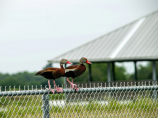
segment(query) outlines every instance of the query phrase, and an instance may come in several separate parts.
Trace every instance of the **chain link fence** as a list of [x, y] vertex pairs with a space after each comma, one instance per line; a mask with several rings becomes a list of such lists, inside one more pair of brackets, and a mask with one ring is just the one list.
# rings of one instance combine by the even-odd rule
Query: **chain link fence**
[[68, 87], [62, 91], [64, 93], [57, 93], [53, 94], [48, 91], [50, 90], [44, 89], [40, 85], [40, 88], [32, 86], [30, 91], [29, 86], [24, 87], [22, 91], [20, 86], [18, 90], [14, 87], [13, 88], [9, 87], [0, 87], [0, 117], [3, 118], [90, 118], [88, 117], [97, 118], [158, 118], [158, 87], [157, 82], [146, 82], [138, 83], [134, 82], [120, 83], [108, 83], [102, 84], [104, 83], [84, 85], [82, 84], [77, 86], [81, 87], [78, 92], [76, 92]]

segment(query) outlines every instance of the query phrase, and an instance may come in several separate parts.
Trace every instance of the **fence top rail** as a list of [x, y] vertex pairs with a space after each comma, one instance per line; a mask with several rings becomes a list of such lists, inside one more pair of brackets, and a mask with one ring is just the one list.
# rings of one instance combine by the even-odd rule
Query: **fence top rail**
[[[108, 92], [117, 91], [130, 91], [145, 90], [158, 90], [158, 85], [155, 85], [151, 86], [134, 86], [118, 87], [104, 87], [88, 88], [78, 88], [80, 89], [76, 92], [75, 90], [71, 89], [63, 89], [63, 93], [73, 93], [77, 92], [75, 93], [90, 92], [106, 92], [110, 91]], [[45, 90], [30, 90], [14, 91], [0, 91], [0, 96], [11, 96], [26, 95], [36, 95], [49, 94], [53, 94], [47, 89]], [[55, 93], [57, 93], [56, 90]]]

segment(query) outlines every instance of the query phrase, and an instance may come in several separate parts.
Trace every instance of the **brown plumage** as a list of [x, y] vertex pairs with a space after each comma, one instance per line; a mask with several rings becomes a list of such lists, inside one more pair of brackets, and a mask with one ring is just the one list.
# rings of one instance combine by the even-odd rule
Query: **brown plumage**
[[47, 68], [43, 70], [37, 72], [36, 75], [40, 75], [46, 78], [47, 79], [55, 79], [59, 77], [55, 77], [54, 74], [55, 73], [58, 71], [60, 71], [61, 75], [64, 71], [64, 69], [61, 65], [61, 68], [52, 68], [54, 67]]
[[72, 64], [66, 59], [62, 59], [60, 62], [60, 68], [56, 68], [52, 67], [44, 69], [45, 70], [38, 71], [35, 75], [35, 76], [38, 75], [42, 76], [47, 79], [48, 79], [49, 90], [53, 92], [53, 94], [55, 90], [52, 90], [50, 84], [50, 79], [53, 79], [53, 83], [57, 91], [58, 92], [62, 92], [63, 88], [59, 87], [57, 87], [55, 83], [55, 79], [57, 79], [64, 75], [65, 73], [65, 69], [63, 68], [63, 64], [67, 64], [65, 63]]
[[[82, 63], [86, 63], [91, 64], [91, 62], [89, 62], [87, 58], [82, 57], [79, 62], [80, 64], [81, 65], [77, 65], [67, 66], [69, 67], [65, 68], [65, 72], [64, 76], [67, 77], [68, 77], [67, 80], [71, 85], [71, 88], [76, 89], [74, 90], [78, 91], [77, 85], [75, 84], [73, 84], [73, 80], [77, 77], [81, 75], [86, 71], [86, 66]], [[69, 77], [72, 77], [72, 82], [69, 81]]]
[[53, 67], [47, 68], [43, 70], [37, 72], [36, 75], [40, 75], [46, 78], [47, 79], [56, 79], [60, 77], [65, 74], [65, 70], [61, 64], [60, 67], [61, 68], [55, 68]]

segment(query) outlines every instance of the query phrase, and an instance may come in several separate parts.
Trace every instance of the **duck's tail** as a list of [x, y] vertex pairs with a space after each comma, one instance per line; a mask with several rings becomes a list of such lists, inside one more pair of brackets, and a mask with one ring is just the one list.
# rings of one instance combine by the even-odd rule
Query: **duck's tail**
[[40, 75], [41, 75], [41, 71], [38, 71], [35, 75], [35, 76]]

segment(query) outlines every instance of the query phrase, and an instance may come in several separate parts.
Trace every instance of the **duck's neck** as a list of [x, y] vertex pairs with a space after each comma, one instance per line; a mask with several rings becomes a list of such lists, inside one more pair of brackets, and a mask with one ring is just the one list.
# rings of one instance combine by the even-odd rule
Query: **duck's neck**
[[80, 63], [80, 66], [85, 65], [82, 63]]
[[83, 64], [80, 60], [79, 63], [81, 66]]
[[64, 69], [63, 64], [60, 64], [60, 68], [63, 69]]

